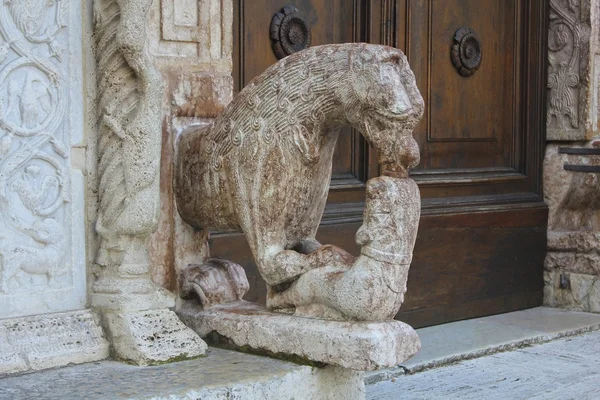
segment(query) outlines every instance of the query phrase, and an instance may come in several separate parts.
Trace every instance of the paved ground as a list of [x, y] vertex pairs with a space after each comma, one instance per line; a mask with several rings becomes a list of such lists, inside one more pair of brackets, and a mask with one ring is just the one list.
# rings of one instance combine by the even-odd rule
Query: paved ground
[[569, 399], [586, 400], [600, 400], [600, 331], [561, 340], [488, 356], [414, 374], [399, 376], [393, 380], [384, 381], [367, 386], [367, 398], [380, 400], [395, 399], [434, 399], [489, 400], [548, 399], [565, 400]]

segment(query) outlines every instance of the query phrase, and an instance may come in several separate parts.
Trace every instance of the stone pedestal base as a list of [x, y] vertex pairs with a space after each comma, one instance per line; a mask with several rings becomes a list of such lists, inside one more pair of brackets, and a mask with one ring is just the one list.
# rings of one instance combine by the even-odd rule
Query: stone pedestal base
[[6, 374], [51, 368], [71, 364], [77, 364], [101, 360], [109, 356], [109, 345], [103, 336], [102, 330], [99, 324], [99, 317], [90, 310], [81, 310], [76, 311], [9, 319], [0, 319], [0, 376]]
[[154, 365], [198, 357], [205, 354], [207, 347], [206, 343], [191, 330], [182, 323], [174, 312], [168, 309], [159, 309], [133, 312], [117, 313], [108, 312], [104, 314], [113, 344], [116, 358], [131, 362], [141, 366]]
[[249, 348], [255, 351], [273, 354], [291, 355], [316, 362], [335, 365], [355, 370], [373, 370], [395, 366], [416, 354], [420, 348], [420, 340], [415, 331], [408, 325], [399, 321], [373, 322], [355, 322], [312, 319], [271, 312], [256, 304], [241, 301], [213, 307], [204, 311], [188, 305], [177, 313], [182, 321], [209, 342], [216, 336], [227, 338], [234, 347]]
[[204, 355], [208, 345], [193, 331], [184, 325], [170, 308], [175, 306], [175, 298], [172, 293], [156, 285], [146, 275], [131, 279], [117, 279], [103, 278], [95, 282], [93, 287], [95, 292], [92, 296], [92, 305], [102, 313], [114, 351], [115, 358], [143, 366], [154, 365], [194, 358]]

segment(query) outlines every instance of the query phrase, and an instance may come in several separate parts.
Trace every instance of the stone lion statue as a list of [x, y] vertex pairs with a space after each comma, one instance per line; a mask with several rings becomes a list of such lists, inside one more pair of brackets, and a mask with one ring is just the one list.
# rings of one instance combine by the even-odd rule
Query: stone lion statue
[[[297, 312], [320, 317], [363, 319], [391, 318], [400, 305], [419, 219], [419, 194], [415, 184], [408, 177], [408, 170], [419, 163], [419, 148], [411, 133], [424, 112], [424, 104], [405, 56], [400, 50], [384, 46], [359, 43], [315, 46], [287, 57], [272, 66], [246, 86], [210, 127], [190, 128], [182, 133], [179, 143], [175, 175], [175, 189], [179, 213], [185, 221], [196, 228], [217, 231], [240, 230], [245, 234], [260, 273], [269, 286], [268, 306], [275, 309], [295, 308]], [[358, 130], [378, 152], [382, 176], [368, 182], [366, 195], [372, 197], [365, 215], [365, 223], [357, 235], [359, 244], [364, 245], [362, 255], [356, 260], [344, 251], [333, 246], [323, 246], [314, 239], [323, 213], [329, 188], [334, 148], [342, 126], [350, 126]], [[313, 282], [329, 279], [336, 270], [340, 273], [357, 273], [356, 277], [340, 279], [328, 289], [332, 298], [351, 290], [352, 280], [366, 290], [379, 290], [383, 281], [397, 296], [389, 300], [392, 305], [373, 317], [341, 301], [331, 301], [309, 296], [310, 291], [322, 290]], [[378, 275], [376, 285], [368, 289], [357, 271], [369, 276]], [[313, 300], [325, 307], [319, 312], [309, 306]], [[404, 265], [406, 272], [389, 272], [399, 265]], [[361, 268], [350, 268], [360, 262]], [[381, 238], [376, 232], [385, 232]]]

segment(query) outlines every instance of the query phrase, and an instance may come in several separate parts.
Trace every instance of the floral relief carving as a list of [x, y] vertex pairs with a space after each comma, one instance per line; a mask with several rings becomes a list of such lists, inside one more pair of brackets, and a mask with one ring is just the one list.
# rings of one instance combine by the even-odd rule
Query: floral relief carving
[[67, 287], [72, 284], [71, 267], [65, 255], [68, 246], [67, 217], [64, 205], [70, 201], [70, 177], [67, 169], [69, 143], [64, 124], [67, 106], [64, 72], [65, 68], [64, 50], [61, 40], [67, 21], [69, 2], [65, 0], [4, 0], [0, 5], [0, 293], [8, 294], [41, 290], [45, 288]]

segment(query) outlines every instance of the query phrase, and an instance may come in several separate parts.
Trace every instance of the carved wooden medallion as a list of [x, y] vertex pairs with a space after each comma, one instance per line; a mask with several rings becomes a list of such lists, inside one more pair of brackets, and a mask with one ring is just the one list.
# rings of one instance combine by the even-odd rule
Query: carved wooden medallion
[[460, 75], [466, 77], [473, 75], [480, 67], [482, 60], [482, 48], [481, 41], [473, 30], [467, 27], [462, 27], [455, 32], [454, 43], [451, 48], [451, 60]]
[[273, 51], [277, 58], [281, 59], [289, 55], [309, 47], [311, 42], [311, 33], [304, 16], [296, 7], [289, 5], [282, 8], [280, 12], [276, 13], [272, 18], [270, 26], [270, 36], [272, 41]]

